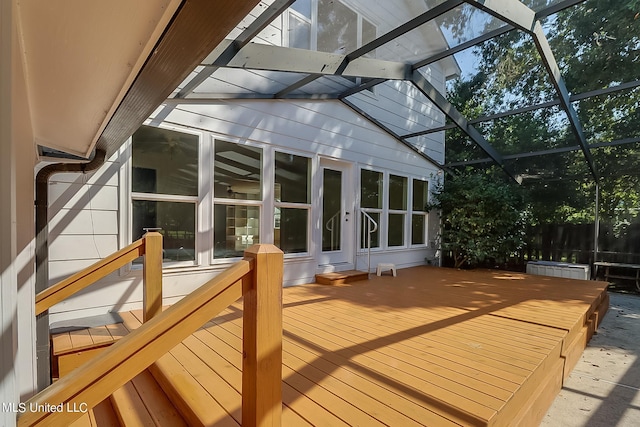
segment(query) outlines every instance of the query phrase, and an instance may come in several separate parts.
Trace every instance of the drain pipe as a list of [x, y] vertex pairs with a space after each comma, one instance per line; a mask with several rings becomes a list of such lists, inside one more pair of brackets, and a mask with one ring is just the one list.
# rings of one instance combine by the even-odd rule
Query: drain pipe
[[[36, 294], [48, 288], [49, 273], [48, 268], [48, 186], [50, 177], [58, 173], [68, 172], [85, 173], [96, 170], [105, 163], [106, 153], [103, 149], [96, 149], [93, 159], [86, 163], [58, 163], [45, 166], [36, 174], [35, 193], [35, 214], [36, 240], [35, 263], [36, 275], [35, 290]], [[36, 348], [37, 370], [37, 382], [39, 392], [51, 384], [49, 336], [49, 319], [48, 312], [46, 311], [36, 317]]]

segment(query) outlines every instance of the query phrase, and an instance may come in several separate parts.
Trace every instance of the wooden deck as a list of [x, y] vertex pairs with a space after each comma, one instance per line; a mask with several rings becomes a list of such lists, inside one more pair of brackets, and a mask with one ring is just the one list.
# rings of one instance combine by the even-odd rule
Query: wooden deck
[[[560, 389], [562, 381], [576, 362], [608, 305], [605, 282], [583, 281], [491, 271], [463, 271], [430, 267], [417, 267], [398, 271], [398, 277], [384, 276], [340, 286], [308, 285], [284, 289], [283, 426], [328, 425], [451, 426], [457, 425], [502, 426], [537, 425]], [[203, 425], [237, 425], [240, 421], [240, 401], [242, 356], [240, 351], [242, 332], [241, 304], [230, 308], [161, 359], [151, 371], [175, 405], [176, 396], [166, 388], [181, 388], [207, 418]], [[132, 329], [139, 325], [140, 313], [123, 313], [125, 328]], [[181, 372], [173, 386], [157, 372], [163, 369]]]

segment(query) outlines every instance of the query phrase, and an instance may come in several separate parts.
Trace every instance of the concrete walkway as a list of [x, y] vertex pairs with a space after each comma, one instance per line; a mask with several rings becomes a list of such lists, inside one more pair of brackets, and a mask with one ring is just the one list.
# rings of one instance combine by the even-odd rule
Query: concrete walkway
[[640, 296], [626, 294], [610, 293], [610, 308], [602, 323], [556, 399], [541, 423], [542, 427], [635, 427], [640, 426]]

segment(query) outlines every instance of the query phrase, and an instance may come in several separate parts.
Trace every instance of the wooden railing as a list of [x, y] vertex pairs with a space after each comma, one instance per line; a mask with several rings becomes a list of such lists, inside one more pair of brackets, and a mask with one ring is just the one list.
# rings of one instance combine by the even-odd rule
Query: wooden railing
[[18, 426], [53, 426], [68, 425], [81, 416], [81, 412], [73, 412], [74, 407], [92, 408], [133, 378], [231, 304], [243, 296], [243, 341], [242, 418], [244, 426], [278, 426], [281, 422], [282, 398], [282, 296], [283, 252], [273, 245], [254, 245], [245, 251], [245, 258], [164, 311], [159, 313], [103, 352], [90, 362], [78, 368], [25, 403], [26, 412], [18, 416]]
[[143, 286], [144, 290], [143, 305], [143, 314], [145, 322], [160, 312], [162, 307], [162, 235], [157, 232], [148, 232], [140, 239], [100, 261], [69, 277], [37, 294], [35, 301], [35, 315], [40, 315], [56, 304], [71, 296], [141, 256], [144, 256]]

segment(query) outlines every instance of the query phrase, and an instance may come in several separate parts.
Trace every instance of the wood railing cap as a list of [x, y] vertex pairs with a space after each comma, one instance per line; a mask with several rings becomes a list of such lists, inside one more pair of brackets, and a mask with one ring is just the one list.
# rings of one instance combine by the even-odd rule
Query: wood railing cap
[[280, 254], [284, 255], [283, 251], [275, 245], [271, 244], [254, 244], [245, 250], [245, 255], [269, 254]]

